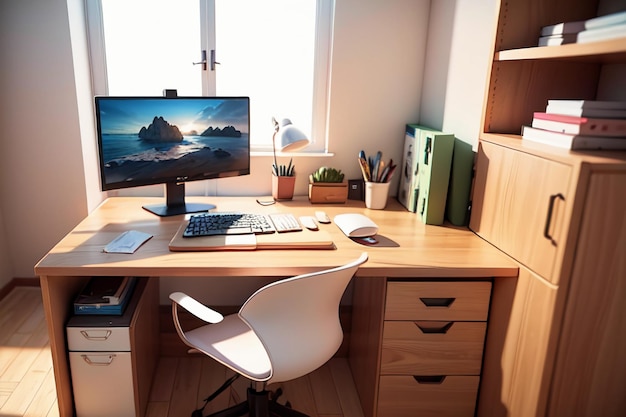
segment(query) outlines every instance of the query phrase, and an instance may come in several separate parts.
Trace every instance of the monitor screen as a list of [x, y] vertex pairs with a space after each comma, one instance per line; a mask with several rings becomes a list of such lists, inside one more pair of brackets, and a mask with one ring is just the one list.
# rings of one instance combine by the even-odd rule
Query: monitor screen
[[95, 99], [101, 184], [103, 191], [124, 188], [157, 184], [167, 184], [165, 209], [158, 209], [157, 215], [171, 215], [206, 210], [202, 207], [194, 209], [184, 201], [184, 182], [250, 174], [249, 97], [125, 97], [102, 96]]

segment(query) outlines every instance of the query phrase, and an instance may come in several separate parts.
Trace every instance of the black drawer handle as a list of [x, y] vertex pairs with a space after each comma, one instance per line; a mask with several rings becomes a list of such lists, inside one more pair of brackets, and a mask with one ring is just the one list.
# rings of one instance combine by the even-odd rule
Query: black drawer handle
[[[425, 334], [446, 334], [453, 324], [453, 322], [449, 322], [436, 326], [426, 325], [426, 322], [415, 322], [415, 325]], [[433, 324], [430, 321], [429, 324]]]
[[447, 376], [441, 375], [437, 375], [439, 376], [413, 376], [413, 377], [416, 381], [419, 384], [442, 384]]
[[430, 298], [420, 297], [420, 300], [425, 306], [430, 307], [450, 307], [455, 300], [457, 298], [447, 298], [443, 297], [437, 298]]
[[552, 195], [550, 197], [548, 211], [546, 218], [546, 222], [544, 228], [544, 237], [551, 242], [554, 247], [558, 244], [551, 235], [550, 230], [554, 208], [557, 199], [565, 201], [565, 197], [559, 193], [558, 194]]

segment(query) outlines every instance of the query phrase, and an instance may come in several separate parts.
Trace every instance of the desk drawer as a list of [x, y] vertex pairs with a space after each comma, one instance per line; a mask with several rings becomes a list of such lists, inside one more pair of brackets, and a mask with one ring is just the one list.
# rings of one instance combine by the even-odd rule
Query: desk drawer
[[430, 379], [425, 377], [403, 376], [381, 376], [378, 406], [378, 417], [473, 417], [475, 409], [479, 380], [479, 376], [443, 376]]
[[130, 327], [67, 327], [68, 347], [69, 351], [131, 351], [130, 338]]
[[136, 417], [135, 409], [133, 379], [131, 356], [131, 352], [69, 352], [69, 358], [76, 411], [77, 416], [84, 417]]
[[433, 320], [456, 321], [487, 321], [491, 287], [491, 283], [487, 281], [469, 282], [400, 281], [395, 281], [387, 283], [387, 294], [385, 310], [385, 320]]
[[381, 374], [412, 375], [479, 375], [481, 370], [482, 356], [486, 330], [486, 322], [385, 321], [384, 325], [381, 364]]

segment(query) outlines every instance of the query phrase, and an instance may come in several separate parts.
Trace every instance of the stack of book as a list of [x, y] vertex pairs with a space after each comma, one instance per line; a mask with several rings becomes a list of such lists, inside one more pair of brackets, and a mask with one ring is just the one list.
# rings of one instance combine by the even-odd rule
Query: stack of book
[[122, 315], [130, 299], [136, 283], [136, 278], [132, 277], [92, 277], [74, 301], [74, 314], [79, 315]]
[[549, 100], [545, 112], [535, 112], [531, 126], [522, 126], [522, 137], [524, 141], [531, 141], [574, 150], [626, 150], [626, 101], [559, 100]]
[[571, 43], [585, 43], [626, 37], [626, 11], [622, 11], [615, 13], [609, 14], [581, 21], [564, 22], [543, 27], [539, 39], [538, 46], [544, 46], [559, 45]]

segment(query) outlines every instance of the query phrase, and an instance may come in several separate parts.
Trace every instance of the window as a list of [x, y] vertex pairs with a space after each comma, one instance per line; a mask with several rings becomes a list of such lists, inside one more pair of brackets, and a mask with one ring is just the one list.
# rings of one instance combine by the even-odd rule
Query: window
[[[270, 151], [273, 129], [272, 118], [289, 118], [310, 136], [313, 143], [306, 151], [323, 152], [326, 148], [326, 108], [334, 0], [176, 0], [100, 0], [87, 3], [94, 90], [98, 95], [160, 95], [164, 89], [177, 89], [179, 95], [242, 95], [251, 97], [251, 143], [254, 151]], [[211, 65], [212, 55], [216, 64]]]

